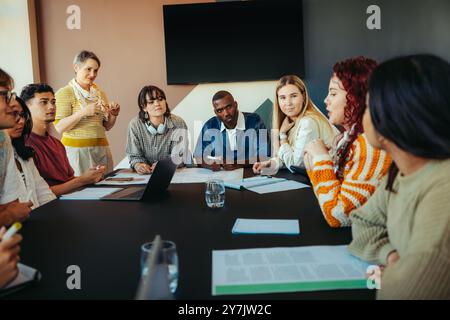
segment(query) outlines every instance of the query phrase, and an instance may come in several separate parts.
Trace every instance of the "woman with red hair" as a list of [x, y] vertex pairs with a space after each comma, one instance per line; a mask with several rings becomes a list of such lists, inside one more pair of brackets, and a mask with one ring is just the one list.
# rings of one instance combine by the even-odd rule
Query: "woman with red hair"
[[362, 119], [366, 106], [365, 100], [368, 88], [368, 78], [377, 65], [374, 60], [363, 57], [357, 57], [336, 63], [333, 68], [333, 74], [330, 80], [328, 93], [325, 102], [330, 122], [341, 129], [341, 134], [337, 136], [331, 148], [327, 147], [322, 140], [318, 139], [311, 142], [305, 147], [305, 164], [321, 209], [328, 224], [332, 227], [339, 227], [350, 226], [349, 214], [355, 209], [363, 205], [374, 192], [382, 177], [387, 173], [391, 161], [385, 152], [372, 147], [363, 132]]

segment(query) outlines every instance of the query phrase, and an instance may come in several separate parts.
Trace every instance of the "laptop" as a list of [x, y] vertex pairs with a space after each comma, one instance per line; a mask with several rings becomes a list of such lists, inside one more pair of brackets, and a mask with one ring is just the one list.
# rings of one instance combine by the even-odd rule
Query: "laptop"
[[158, 195], [166, 191], [175, 173], [177, 166], [170, 157], [157, 162], [148, 182], [144, 187], [143, 185], [137, 186], [131, 186], [108, 195], [101, 198], [101, 200], [128, 201], [139, 201], [146, 198], [150, 198], [153, 196]]

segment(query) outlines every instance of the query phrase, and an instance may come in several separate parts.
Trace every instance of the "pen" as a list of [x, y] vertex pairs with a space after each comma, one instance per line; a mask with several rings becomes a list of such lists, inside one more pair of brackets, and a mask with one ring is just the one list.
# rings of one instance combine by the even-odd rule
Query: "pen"
[[7, 240], [12, 237], [15, 233], [21, 229], [22, 227], [21, 223], [17, 222], [10, 227], [4, 235], [2, 239], [0, 240], [4, 241]]

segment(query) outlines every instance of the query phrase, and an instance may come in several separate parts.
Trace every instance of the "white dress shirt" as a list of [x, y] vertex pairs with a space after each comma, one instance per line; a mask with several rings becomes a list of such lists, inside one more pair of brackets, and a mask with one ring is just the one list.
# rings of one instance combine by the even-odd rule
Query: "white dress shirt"
[[234, 129], [227, 129], [224, 124], [225, 123], [221, 122], [221, 127], [220, 131], [223, 132], [223, 130], [226, 130], [229, 143], [230, 150], [233, 151], [237, 150], [236, 130], [246, 131], [244, 130], [246, 129], [245, 122], [245, 118], [242, 112], [239, 111], [237, 123]]

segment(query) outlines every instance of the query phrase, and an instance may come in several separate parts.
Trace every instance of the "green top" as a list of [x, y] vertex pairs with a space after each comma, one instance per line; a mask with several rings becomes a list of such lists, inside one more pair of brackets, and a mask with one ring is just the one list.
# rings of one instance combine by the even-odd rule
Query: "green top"
[[386, 190], [386, 177], [374, 194], [363, 207], [358, 209], [351, 214], [353, 240], [349, 247], [351, 253], [372, 263], [385, 265], [388, 254], [393, 250], [397, 250], [400, 258], [397, 262], [384, 270], [381, 280], [381, 288], [378, 294], [377, 299], [450, 299], [450, 159], [440, 161], [431, 161], [414, 174], [404, 177], [398, 175], [394, 183], [395, 194]]

